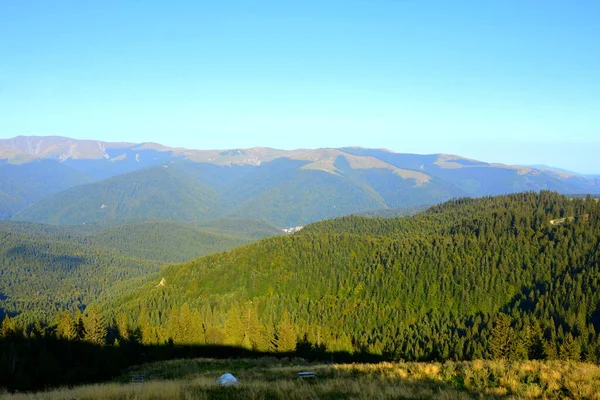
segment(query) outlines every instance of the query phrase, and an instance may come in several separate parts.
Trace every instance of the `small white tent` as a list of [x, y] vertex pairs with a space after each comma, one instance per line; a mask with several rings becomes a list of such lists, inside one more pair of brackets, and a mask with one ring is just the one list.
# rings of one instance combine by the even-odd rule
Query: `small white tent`
[[221, 386], [233, 386], [238, 384], [238, 381], [236, 377], [229, 373], [226, 373], [222, 375], [217, 379], [216, 383]]

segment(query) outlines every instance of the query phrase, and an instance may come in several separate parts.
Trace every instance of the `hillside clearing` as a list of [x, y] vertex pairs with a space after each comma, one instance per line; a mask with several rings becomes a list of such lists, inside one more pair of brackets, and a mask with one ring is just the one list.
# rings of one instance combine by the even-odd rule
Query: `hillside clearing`
[[[67, 388], [32, 394], [6, 394], [3, 398], [12, 400], [29, 399], [210, 399], [348, 399], [437, 398], [441, 399], [500, 398], [559, 398], [600, 399], [600, 367], [591, 364], [557, 361], [528, 361], [522, 362], [486, 361], [431, 363], [327, 364], [311, 364], [301, 360], [281, 360], [273, 358], [228, 360], [201, 359], [168, 361], [148, 364], [133, 368], [124, 373], [116, 382]], [[221, 388], [214, 381], [224, 372], [232, 372], [240, 381], [237, 387]], [[305, 381], [296, 377], [299, 371], [314, 371], [317, 376], [317, 380]], [[145, 374], [148, 379], [144, 384], [129, 383], [131, 373]]]

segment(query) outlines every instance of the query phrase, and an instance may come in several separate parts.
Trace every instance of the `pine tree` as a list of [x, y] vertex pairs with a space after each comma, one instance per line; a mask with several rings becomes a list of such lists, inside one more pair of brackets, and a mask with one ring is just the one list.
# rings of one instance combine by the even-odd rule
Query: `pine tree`
[[63, 339], [70, 341], [77, 339], [77, 332], [75, 324], [70, 314], [66, 311], [63, 311], [58, 314], [56, 331], [58, 338]]
[[226, 335], [224, 344], [234, 346], [241, 346], [244, 336], [244, 327], [240, 318], [238, 307], [233, 307], [228, 310], [225, 326], [225, 335]]
[[130, 340], [130, 333], [129, 328], [128, 319], [126, 314], [121, 313], [117, 316], [116, 320], [116, 324], [119, 337], [121, 340], [128, 341]]
[[153, 328], [150, 323], [150, 318], [149, 320], [148, 312], [146, 307], [142, 307], [138, 319], [138, 325], [140, 330], [141, 338], [141, 344], [147, 345], [156, 344], [156, 334]]
[[276, 333], [275, 326], [271, 317], [270, 316], [264, 328], [263, 336], [264, 335], [263, 340], [265, 344], [266, 348], [265, 350], [269, 352], [277, 352], [276, 339]]
[[275, 344], [278, 352], [292, 352], [296, 350], [297, 338], [296, 333], [288, 312], [285, 310], [280, 321], [277, 328], [277, 336]]
[[2, 337], [8, 337], [14, 335], [16, 332], [16, 325], [14, 321], [6, 314], [2, 322], [1, 329], [0, 327], [0, 332]]
[[83, 319], [83, 315], [78, 309], [75, 315], [75, 329], [76, 335], [75, 339], [78, 340], [83, 340], [86, 336], [86, 328]]
[[560, 347], [559, 352], [560, 359], [564, 360], [568, 360], [579, 361], [581, 357], [581, 348], [577, 340], [573, 338], [573, 335], [569, 332], [566, 336], [564, 341]]
[[87, 310], [85, 324], [86, 332], [85, 339], [90, 342], [99, 345], [104, 345], [106, 342], [106, 336], [107, 332], [106, 327], [104, 320], [96, 306], [92, 306]]
[[531, 338], [529, 343], [528, 354], [528, 358], [533, 360], [542, 359], [544, 358], [544, 342], [542, 330], [540, 326], [539, 322], [536, 322], [531, 329]]
[[190, 344], [201, 345], [206, 343], [204, 330], [201, 313], [197, 311], [193, 311], [191, 316], [190, 339]]
[[495, 324], [491, 331], [491, 336], [490, 349], [493, 359], [505, 359], [509, 358], [511, 346], [513, 346], [514, 332], [511, 326], [511, 320], [508, 315], [501, 313], [497, 316]]
[[544, 358], [547, 360], [553, 360], [557, 359], [558, 354], [555, 342], [551, 340], [544, 340], [543, 344], [543, 348]]
[[44, 328], [39, 320], [36, 320], [32, 329], [30, 333], [30, 337], [34, 338], [42, 338], [45, 336], [46, 332], [45, 328]]
[[244, 343], [243, 344], [246, 348], [255, 350], [266, 351], [268, 348], [268, 343], [266, 339], [264, 329], [258, 319], [257, 311], [256, 310], [252, 303], [249, 303], [246, 309], [243, 322], [245, 327]]
[[182, 338], [180, 330], [179, 310], [177, 307], [173, 306], [169, 312], [166, 324], [166, 334], [167, 338], [173, 340], [174, 343], [180, 343]]
[[205, 340], [207, 344], [212, 344], [219, 345], [224, 344], [225, 336], [225, 334], [222, 329], [219, 328], [214, 326], [209, 326], [206, 330], [205, 336]]
[[178, 336], [180, 343], [185, 344], [190, 344], [194, 343], [195, 337], [194, 327], [193, 320], [193, 315], [188, 303], [184, 303], [181, 307], [179, 311], [178, 328]]

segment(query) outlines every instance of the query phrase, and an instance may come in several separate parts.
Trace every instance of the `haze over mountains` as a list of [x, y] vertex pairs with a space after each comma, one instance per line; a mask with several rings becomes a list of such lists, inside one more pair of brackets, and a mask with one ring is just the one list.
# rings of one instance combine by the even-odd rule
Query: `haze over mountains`
[[600, 193], [600, 179], [554, 169], [493, 164], [446, 154], [419, 155], [395, 153], [387, 150], [358, 148], [281, 150], [266, 148], [219, 150], [196, 150], [168, 147], [153, 143], [112, 143], [56, 137], [20, 136], [0, 141], [0, 218], [55, 224], [112, 223], [134, 219], [141, 220], [154, 219], [197, 222], [209, 221], [216, 218], [243, 218], [262, 219], [281, 227], [295, 226], [342, 215], [433, 204], [457, 197], [495, 195], [531, 190], [551, 190], [566, 194]]

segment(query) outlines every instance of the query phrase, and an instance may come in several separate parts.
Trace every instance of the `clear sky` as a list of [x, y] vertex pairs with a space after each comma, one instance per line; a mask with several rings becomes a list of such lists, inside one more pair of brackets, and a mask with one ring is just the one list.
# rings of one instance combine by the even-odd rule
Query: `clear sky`
[[348, 146], [381, 147], [400, 152], [429, 153], [452, 153], [483, 160], [520, 164], [547, 164], [586, 173], [600, 173], [600, 1], [565, 0], [438, 0], [375, 0], [171, 1], [131, 0], [57, 1], [0, 0], [0, 138], [22, 135], [56, 135], [112, 141], [152, 142], [192, 148], [235, 148], [266, 146], [286, 149]]

